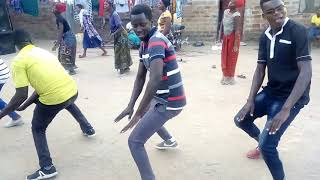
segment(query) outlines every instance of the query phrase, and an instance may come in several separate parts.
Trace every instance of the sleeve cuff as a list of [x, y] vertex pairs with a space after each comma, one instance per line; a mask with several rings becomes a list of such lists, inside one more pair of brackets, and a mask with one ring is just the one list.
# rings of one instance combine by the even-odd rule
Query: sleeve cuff
[[257, 63], [262, 64], [266, 64], [268, 62], [265, 60], [257, 60]]
[[304, 55], [306, 56], [301, 56], [296, 58], [297, 61], [307, 61], [312, 60], [311, 55]]
[[166, 57], [163, 55], [158, 54], [160, 55], [155, 55], [151, 57], [150, 56], [150, 61], [152, 61], [156, 59], [163, 59]]

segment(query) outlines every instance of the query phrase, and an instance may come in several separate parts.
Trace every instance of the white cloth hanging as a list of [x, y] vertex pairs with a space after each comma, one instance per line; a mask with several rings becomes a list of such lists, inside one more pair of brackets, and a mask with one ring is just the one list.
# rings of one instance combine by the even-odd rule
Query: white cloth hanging
[[123, 13], [129, 12], [129, 8], [128, 1], [126, 0], [114, 0], [114, 4], [116, 9], [116, 12]]

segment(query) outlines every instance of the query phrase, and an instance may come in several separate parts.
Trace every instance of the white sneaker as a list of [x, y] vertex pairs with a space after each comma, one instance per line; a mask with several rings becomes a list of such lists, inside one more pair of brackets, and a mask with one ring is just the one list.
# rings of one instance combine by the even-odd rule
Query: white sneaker
[[169, 141], [164, 141], [160, 143], [155, 146], [156, 149], [161, 150], [173, 149], [178, 147], [178, 143], [176, 141], [172, 141], [168, 140]]
[[24, 124], [24, 120], [23, 122], [22, 118], [17, 119], [19, 120], [12, 120], [12, 119], [7, 122], [4, 126], [5, 128], [9, 128], [17, 126], [20, 126]]

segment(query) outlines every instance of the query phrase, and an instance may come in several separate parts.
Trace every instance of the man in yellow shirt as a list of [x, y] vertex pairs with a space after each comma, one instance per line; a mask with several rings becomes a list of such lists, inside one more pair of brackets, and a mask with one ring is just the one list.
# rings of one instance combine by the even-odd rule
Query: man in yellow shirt
[[[33, 45], [29, 34], [22, 30], [15, 30], [15, 44], [19, 51], [20, 51], [11, 64], [13, 79], [16, 88], [16, 92], [7, 106], [4, 110], [0, 112], [0, 119], [9, 113], [15, 110], [21, 111], [26, 109], [30, 105], [34, 103], [36, 104], [32, 121], [32, 132], [39, 160], [40, 169], [25, 178], [29, 180], [47, 179], [57, 175], [58, 173], [53, 165], [46, 139], [46, 130], [48, 126], [59, 112], [64, 109], [70, 112], [79, 124], [84, 135], [88, 137], [91, 137], [95, 135], [95, 131], [80, 110], [74, 103], [78, 95], [76, 82], [68, 74], [59, 62], [57, 58], [49, 52]], [[36, 90], [28, 99], [28, 89], [29, 84]]]
[[311, 41], [317, 40], [315, 39], [320, 40], [320, 8], [318, 8], [315, 15], [312, 16], [311, 22], [311, 26], [309, 32], [309, 38], [311, 44], [313, 42]]

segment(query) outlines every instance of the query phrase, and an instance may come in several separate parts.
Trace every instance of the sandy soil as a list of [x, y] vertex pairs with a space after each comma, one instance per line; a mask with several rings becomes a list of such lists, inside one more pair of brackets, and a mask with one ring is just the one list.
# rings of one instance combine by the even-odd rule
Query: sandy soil
[[[163, 152], [153, 148], [154, 144], [159, 143], [160, 139], [156, 134], [147, 142], [146, 147], [154, 170], [158, 180], [272, 180], [266, 166], [262, 160], [246, 160], [245, 153], [257, 144], [233, 124], [233, 116], [245, 102], [248, 94], [254, 69], [256, 64], [257, 46], [241, 47], [237, 73], [246, 75], [247, 79], [237, 79], [237, 84], [233, 86], [222, 86], [219, 82], [221, 77], [220, 56], [218, 52], [213, 52], [209, 47], [195, 48], [187, 47], [179, 56], [184, 59], [179, 64], [182, 70], [183, 78], [188, 99], [188, 105], [181, 115], [167, 123], [167, 127], [180, 143], [180, 149]], [[138, 64], [137, 51], [132, 52], [134, 63], [131, 73], [120, 77], [114, 69], [113, 50], [108, 48], [110, 56], [106, 57], [98, 56], [102, 53], [97, 49], [89, 49], [87, 58], [77, 60], [78, 74], [74, 76], [79, 85], [79, 96], [77, 103], [97, 131], [97, 136], [93, 139], [87, 139], [81, 135], [80, 129], [75, 121], [68, 112], [64, 111], [60, 113], [49, 127], [47, 134], [49, 145], [54, 162], [60, 174], [55, 180], [139, 180], [138, 171], [130, 154], [127, 144], [128, 133], [124, 134], [118, 133], [127, 122], [126, 120], [118, 124], [114, 124], [113, 120], [127, 104], [130, 96]], [[279, 149], [285, 168], [288, 180], [320, 180], [319, 141], [320, 135], [319, 131], [320, 121], [319, 106], [320, 94], [316, 93], [320, 86], [320, 64], [319, 60], [320, 50], [313, 50], [313, 79], [310, 104], [303, 109], [281, 140]], [[29, 107], [26, 111], [21, 113], [26, 122], [24, 126], [10, 129], [0, 128], [0, 180], [22, 180], [25, 176], [38, 168], [38, 163], [31, 132], [31, 122], [33, 107]], [[8, 101], [14, 91], [12, 82], [8, 82], [1, 93], [1, 97]], [[41, 41], [37, 44], [49, 50], [51, 43], [47, 41]], [[257, 120], [257, 124], [261, 127], [265, 124], [265, 118]], [[4, 57], [9, 63], [13, 55]], [[9, 117], [5, 117], [0, 123], [2, 126]], [[216, 65], [215, 70], [211, 65]]]

